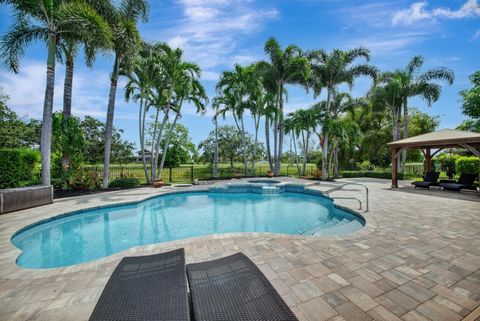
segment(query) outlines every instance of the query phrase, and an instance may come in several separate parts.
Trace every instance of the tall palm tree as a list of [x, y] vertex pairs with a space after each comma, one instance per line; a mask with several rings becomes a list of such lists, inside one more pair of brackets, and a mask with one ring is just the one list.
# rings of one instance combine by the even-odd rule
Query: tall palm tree
[[106, 122], [105, 131], [104, 166], [103, 177], [103, 187], [108, 189], [109, 181], [109, 169], [112, 140], [113, 124], [115, 105], [115, 101], [119, 75], [120, 67], [129, 64], [131, 59], [134, 57], [140, 43], [140, 37], [136, 25], [139, 19], [145, 22], [148, 20], [148, 13], [149, 9], [147, 0], [122, 0], [120, 3], [109, 16], [108, 21], [112, 30], [112, 37], [114, 57], [113, 69], [111, 74], [109, 95]]
[[[336, 49], [329, 53], [322, 50], [315, 50], [308, 53], [311, 69], [311, 76], [306, 85], [313, 90], [315, 96], [319, 96], [323, 88], [326, 88], [327, 92], [326, 109], [329, 111], [334, 91], [337, 86], [342, 84], [346, 84], [352, 89], [355, 79], [360, 76], [368, 76], [375, 80], [378, 72], [376, 67], [366, 64], [358, 64], [354, 65], [357, 59], [362, 58], [368, 62], [370, 58], [370, 51], [364, 48], [357, 48], [352, 50], [344, 51]], [[326, 129], [322, 129], [323, 133], [322, 171], [322, 179], [327, 179], [327, 168], [329, 147], [329, 131]]]
[[0, 0], [0, 3], [10, 4], [15, 12], [16, 20], [9, 30], [2, 38], [0, 48], [0, 56], [7, 68], [16, 73], [19, 71], [19, 61], [27, 46], [34, 41], [44, 41], [47, 46], [47, 71], [40, 146], [42, 158], [42, 167], [41, 172], [42, 184], [49, 185], [51, 180], [50, 171], [52, 121], [55, 75], [55, 58], [58, 38], [82, 39], [87, 41], [89, 37], [97, 37], [107, 40], [110, 33], [108, 24], [87, 2], [79, 0], [70, 0], [56, 1], [52, 0], [36, 1], [28, 1]]
[[272, 37], [265, 42], [264, 50], [270, 61], [268, 62], [260, 62], [259, 67], [262, 71], [264, 82], [264, 87], [275, 95], [276, 118], [273, 120], [274, 144], [273, 162], [275, 176], [280, 174], [281, 159], [283, 147], [284, 133], [284, 114], [283, 107], [285, 96], [285, 84], [302, 83], [309, 77], [310, 70], [308, 60], [304, 57], [300, 48], [294, 45], [289, 45], [283, 50], [277, 40]]
[[[408, 138], [408, 117], [409, 115], [408, 100], [411, 97], [419, 96], [425, 100], [429, 106], [430, 106], [439, 99], [441, 92], [441, 86], [433, 81], [445, 81], [447, 84], [452, 85], [454, 81], [454, 74], [451, 70], [442, 67], [430, 69], [420, 74], [420, 70], [424, 63], [424, 60], [422, 56], [416, 56], [412, 58], [404, 69], [393, 72], [401, 79], [403, 106], [403, 117], [404, 119], [403, 138]], [[406, 159], [406, 150], [404, 150], [402, 157], [402, 169]]]
[[[139, 136], [142, 160], [145, 175], [147, 183], [151, 183], [148, 173], [145, 151], [145, 140], [146, 118], [148, 111], [151, 106], [149, 98], [154, 99], [153, 105], [162, 107], [163, 101], [160, 96], [161, 102], [154, 100], [159, 98], [155, 96], [154, 90], [155, 82], [159, 80], [158, 74], [160, 73], [159, 62], [158, 64], [159, 57], [154, 46], [147, 43], [143, 43], [141, 48], [133, 60], [131, 64], [121, 71], [127, 78], [127, 82], [125, 86], [125, 96], [127, 103], [131, 99], [139, 102], [139, 117], [138, 121], [139, 127]], [[154, 136], [156, 136], [155, 131], [159, 112], [161, 108], [156, 108], [157, 110], [154, 131]]]
[[315, 118], [316, 114], [314, 109], [302, 110], [304, 109], [300, 109], [296, 111], [287, 115], [288, 122], [289, 126], [296, 137], [301, 137], [302, 144], [302, 154], [303, 164], [301, 173], [302, 177], [306, 175], [306, 167], [309, 147], [309, 143], [311, 134], [315, 128], [317, 120]]

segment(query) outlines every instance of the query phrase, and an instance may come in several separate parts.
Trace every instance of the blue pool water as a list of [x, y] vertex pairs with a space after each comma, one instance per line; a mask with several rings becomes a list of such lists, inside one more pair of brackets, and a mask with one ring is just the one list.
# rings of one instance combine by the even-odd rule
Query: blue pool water
[[48, 268], [72, 265], [97, 259], [140, 245], [164, 242], [217, 233], [240, 232], [268, 232], [290, 234], [318, 234], [323, 229], [328, 236], [328, 227], [345, 225], [346, 229], [342, 231], [337, 229], [335, 233], [347, 233], [362, 227], [363, 221], [354, 214], [335, 208], [331, 200], [319, 196], [288, 192], [273, 196], [249, 193], [240, 193], [234, 194], [203, 192], [188, 192], [161, 196], [133, 205], [126, 205], [80, 212], [33, 226], [13, 236], [12, 241], [22, 252], [17, 261], [18, 265], [28, 268]]

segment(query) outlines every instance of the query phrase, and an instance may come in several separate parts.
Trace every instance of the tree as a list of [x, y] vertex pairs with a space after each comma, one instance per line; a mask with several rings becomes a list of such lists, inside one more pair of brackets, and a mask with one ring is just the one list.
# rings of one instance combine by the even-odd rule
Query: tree
[[107, 17], [112, 31], [112, 37], [114, 57], [113, 69], [111, 74], [105, 133], [104, 164], [103, 179], [103, 187], [108, 189], [109, 179], [109, 167], [112, 147], [113, 123], [117, 87], [119, 75], [120, 67], [128, 65], [135, 54], [140, 44], [140, 37], [136, 25], [139, 19], [145, 22], [148, 20], [148, 2], [145, 0], [122, 0], [117, 8], [111, 9], [114, 11]]
[[27, 122], [22, 121], [15, 112], [10, 109], [7, 105], [8, 96], [0, 92], [0, 148], [18, 148], [22, 147], [37, 148], [40, 142], [40, 132], [41, 124], [39, 121], [31, 119]]
[[[262, 74], [265, 88], [275, 96], [275, 112], [268, 113], [269, 116], [274, 116], [273, 120], [274, 153], [273, 151], [273, 173], [279, 176], [284, 137], [284, 112], [283, 107], [285, 96], [285, 84], [303, 83], [309, 77], [310, 71], [308, 60], [304, 57], [300, 48], [294, 45], [289, 45], [283, 51], [277, 40], [272, 37], [265, 43], [264, 50], [269, 59], [269, 62], [260, 62], [258, 65]], [[266, 131], [267, 149], [270, 155], [269, 123], [271, 119], [267, 119], [265, 127]]]
[[471, 118], [466, 120], [461, 124], [459, 125], [458, 129], [467, 130], [469, 131], [480, 132], [480, 71], [476, 71], [478, 72], [473, 73], [469, 78], [472, 84], [472, 88], [461, 91], [460, 94], [462, 102], [462, 113]]
[[[176, 124], [172, 132], [167, 151], [165, 161], [165, 166], [170, 167], [174, 167], [178, 166], [182, 164], [191, 163], [198, 153], [195, 144], [193, 143], [189, 134], [188, 128], [180, 124]], [[164, 147], [166, 143], [166, 137], [163, 137], [161, 144]], [[172, 125], [168, 124], [166, 128], [167, 133], [168, 131], [169, 133]]]
[[[84, 161], [91, 164], [97, 164], [102, 162], [103, 158], [103, 153], [105, 142], [105, 123], [102, 122], [90, 116], [86, 116], [80, 123], [80, 128], [84, 136], [83, 153]], [[131, 160], [133, 156], [134, 144], [122, 139], [121, 135], [123, 131], [114, 127], [112, 137], [112, 162], [125, 162]]]
[[[404, 138], [408, 138], [409, 119], [408, 106], [408, 100], [410, 97], [421, 96], [427, 103], [430, 106], [439, 99], [441, 92], [441, 86], [434, 82], [439, 80], [446, 81], [449, 85], [453, 84], [454, 79], [454, 75], [452, 71], [446, 68], [438, 68], [427, 70], [426, 72], [419, 74], [419, 69], [424, 65], [424, 60], [422, 56], [414, 56], [404, 69], [395, 71], [396, 77], [401, 80], [401, 93], [403, 101]], [[406, 150], [404, 150], [402, 157], [402, 169], [406, 159]]]
[[[220, 162], [229, 162], [232, 170], [234, 167], [234, 162], [242, 158], [244, 142], [242, 135], [236, 126], [225, 125], [217, 127], [217, 134], [215, 130], [211, 131], [206, 139], [200, 142], [198, 148], [203, 150], [202, 157], [203, 160], [208, 162], [213, 163], [214, 159], [216, 140], [218, 143], [218, 157]], [[247, 147], [247, 153], [248, 157], [258, 160], [263, 158], [265, 151], [264, 145], [260, 144], [254, 150], [253, 146], [254, 142], [252, 135], [248, 134], [246, 135]], [[252, 154], [255, 150], [256, 154]]]
[[[378, 72], [376, 67], [366, 64], [351, 65], [359, 58], [363, 58], [368, 62], [370, 58], [370, 53], [368, 49], [362, 48], [357, 48], [352, 50], [344, 51], [336, 49], [329, 53], [322, 50], [315, 50], [308, 53], [308, 57], [311, 65], [311, 76], [305, 86], [312, 89], [315, 97], [319, 96], [323, 88], [327, 88], [326, 110], [330, 112], [333, 95], [336, 87], [341, 84], [346, 84], [352, 89], [355, 79], [360, 76], [370, 76], [375, 82]], [[322, 128], [323, 140], [322, 179], [327, 179], [328, 148], [329, 146], [329, 132], [328, 127]]]
[[[409, 137], [420, 135], [435, 131], [438, 127], [440, 123], [440, 116], [432, 116], [426, 113], [422, 112], [417, 109], [411, 109], [408, 132], [409, 132]], [[420, 150], [416, 149], [411, 149], [407, 151], [407, 161], [413, 161], [417, 162], [423, 160]]]
[[34, 41], [44, 41], [47, 46], [47, 72], [40, 145], [42, 158], [42, 168], [41, 173], [43, 185], [50, 185], [50, 166], [51, 150], [52, 116], [55, 76], [55, 56], [59, 37], [86, 40], [90, 37], [104, 37], [110, 33], [106, 21], [87, 3], [79, 0], [61, 1], [48, 0], [42, 1], [26, 1], [0, 0], [0, 3], [6, 3], [12, 5], [16, 18], [15, 22], [1, 40], [0, 55], [7, 68], [16, 73], [19, 71], [19, 60], [24, 53], [27, 46]]

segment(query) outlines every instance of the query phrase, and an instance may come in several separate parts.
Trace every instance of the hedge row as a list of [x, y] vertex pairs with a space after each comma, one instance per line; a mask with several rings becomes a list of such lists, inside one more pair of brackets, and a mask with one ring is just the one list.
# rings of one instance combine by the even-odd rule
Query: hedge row
[[[392, 176], [391, 172], [387, 172], [369, 171], [341, 171], [341, 176], [345, 178], [364, 177], [375, 178], [390, 179], [393, 177]], [[399, 180], [403, 179], [403, 175], [402, 173], [398, 173], [397, 175]]]
[[480, 158], [475, 156], [469, 156], [471, 157], [464, 156], [456, 159], [455, 163], [456, 173], [458, 174], [462, 173], [467, 174], [477, 174], [478, 176], [480, 169]]
[[39, 167], [40, 155], [38, 151], [27, 149], [0, 149], [0, 188], [11, 188], [37, 184], [39, 183]]

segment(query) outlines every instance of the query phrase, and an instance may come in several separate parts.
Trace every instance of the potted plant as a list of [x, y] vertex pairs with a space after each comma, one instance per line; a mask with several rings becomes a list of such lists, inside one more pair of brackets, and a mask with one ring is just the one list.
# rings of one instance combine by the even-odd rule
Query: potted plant
[[269, 170], [269, 171], [266, 172], [267, 177], [272, 178], [274, 176], [273, 172]]
[[159, 188], [165, 185], [164, 180], [162, 179], [154, 179], [153, 182], [153, 186], [157, 188]]

